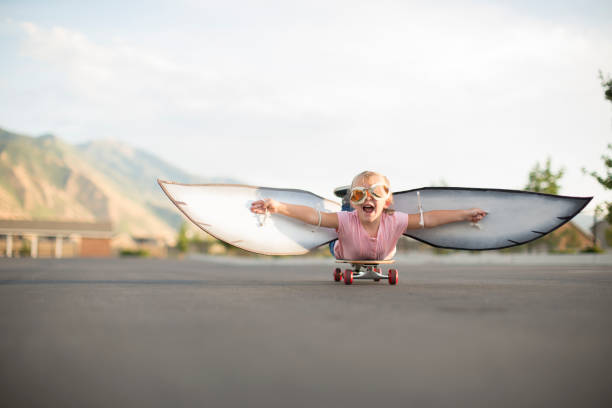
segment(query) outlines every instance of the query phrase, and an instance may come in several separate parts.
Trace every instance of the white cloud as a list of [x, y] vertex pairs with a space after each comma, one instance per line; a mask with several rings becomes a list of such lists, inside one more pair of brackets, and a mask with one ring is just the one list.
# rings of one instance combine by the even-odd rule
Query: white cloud
[[[363, 3], [356, 7], [329, 5], [324, 14], [284, 6], [276, 15], [259, 14], [249, 18], [247, 9], [239, 17], [227, 9], [218, 25], [184, 29], [177, 23], [168, 31], [152, 32], [150, 41], [142, 42], [129, 37], [96, 42], [83, 33], [63, 27], [46, 28], [36, 23], [22, 23], [21, 53], [48, 76], [28, 88], [39, 95], [38, 101], [27, 97], [10, 107], [25, 123], [35, 117], [60, 134], [72, 139], [111, 136], [155, 151], [168, 159], [202, 175], [231, 175], [258, 184], [304, 187], [328, 195], [331, 188], [365, 167], [382, 169], [399, 188], [412, 188], [444, 177], [450, 184], [520, 188], [532, 163], [548, 156], [572, 169], [596, 163], [610, 136], [610, 111], [602, 100], [596, 70], [612, 70], [612, 35], [599, 29], [544, 21], [498, 7], [446, 5], [445, 10], [400, 3]], [[568, 171], [567, 194], [586, 194], [598, 187], [579, 174]], [[12, 89], [15, 95], [20, 92], [17, 80]], [[10, 104], [0, 96], [0, 108]]]

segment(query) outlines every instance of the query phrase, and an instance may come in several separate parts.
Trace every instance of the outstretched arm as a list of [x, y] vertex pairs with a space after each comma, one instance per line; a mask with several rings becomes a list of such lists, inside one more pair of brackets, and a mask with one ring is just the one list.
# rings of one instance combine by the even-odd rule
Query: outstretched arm
[[[276, 213], [300, 220], [306, 223], [314, 225], [318, 225], [319, 221], [319, 212], [314, 208], [306, 206], [279, 202], [273, 199], [265, 199], [256, 201], [251, 204], [251, 211], [258, 214], [262, 214], [266, 212], [266, 210], [270, 213]], [[337, 213], [320, 212], [321, 218], [321, 227], [338, 229], [338, 218]]]
[[[471, 208], [473, 209], [457, 210], [437, 210], [425, 212], [423, 214], [424, 227], [426, 228], [430, 228], [450, 223], [464, 221], [470, 221], [475, 223], [484, 218], [487, 214], [487, 212], [478, 208]], [[420, 214], [410, 214], [407, 230], [414, 229], [423, 228], [420, 224]]]

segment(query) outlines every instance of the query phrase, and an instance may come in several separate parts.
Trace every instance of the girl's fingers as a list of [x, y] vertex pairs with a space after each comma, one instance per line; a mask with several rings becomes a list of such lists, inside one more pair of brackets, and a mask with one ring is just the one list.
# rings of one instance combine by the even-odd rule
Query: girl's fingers
[[481, 219], [488, 214], [487, 213], [487, 212], [483, 210], [479, 209], [475, 209], [474, 215], [481, 218]]
[[259, 200], [254, 202], [251, 204], [251, 211], [257, 213], [261, 213], [265, 212], [265, 203], [263, 200]]
[[270, 199], [261, 199], [263, 200], [258, 200], [251, 203], [251, 211], [258, 214], [262, 214], [266, 212], [266, 210], [269, 210], [271, 205]]
[[484, 211], [480, 209], [475, 209], [472, 215], [472, 222], [477, 222], [481, 220], [485, 217], [487, 213]]

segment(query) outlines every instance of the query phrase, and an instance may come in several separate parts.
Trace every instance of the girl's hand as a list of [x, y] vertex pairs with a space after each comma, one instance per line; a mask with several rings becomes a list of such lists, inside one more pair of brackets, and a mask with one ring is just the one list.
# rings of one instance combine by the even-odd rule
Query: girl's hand
[[484, 218], [488, 213], [485, 211], [481, 209], [477, 208], [471, 208], [473, 209], [466, 210], [466, 216], [465, 220], [471, 222], [476, 223]]
[[269, 199], [265, 199], [256, 201], [251, 204], [251, 211], [258, 214], [265, 214], [266, 210], [270, 213], [274, 213], [278, 212], [280, 207], [280, 203], [273, 199], [267, 198]]

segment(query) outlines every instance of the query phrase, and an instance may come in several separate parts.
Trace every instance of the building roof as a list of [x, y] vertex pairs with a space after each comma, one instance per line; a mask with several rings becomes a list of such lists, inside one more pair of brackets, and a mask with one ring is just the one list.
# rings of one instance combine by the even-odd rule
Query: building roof
[[592, 235], [589, 231], [585, 231], [580, 225], [576, 223], [572, 220], [567, 223], [570, 226], [567, 228], [573, 228], [579, 233], [583, 236], [583, 238], [588, 240], [592, 240], [593, 236]]
[[23, 234], [54, 235], [71, 235], [75, 234], [90, 237], [112, 237], [112, 225], [110, 221], [98, 222], [60, 221], [32, 220], [6, 220], [0, 219], [0, 234], [13, 234], [18, 235]]

